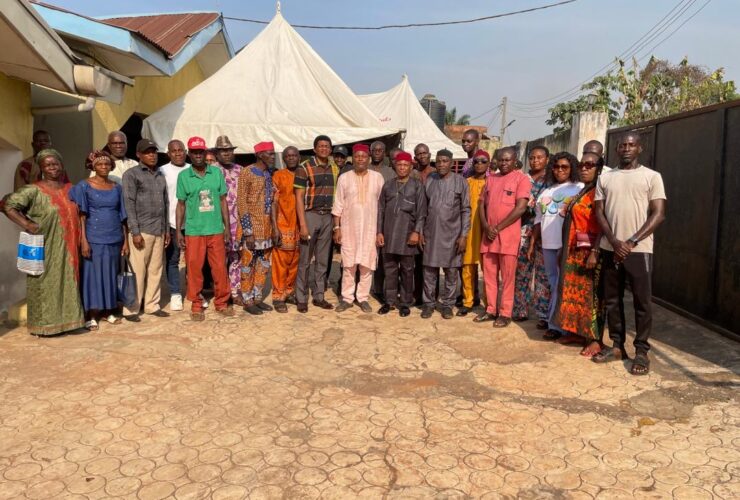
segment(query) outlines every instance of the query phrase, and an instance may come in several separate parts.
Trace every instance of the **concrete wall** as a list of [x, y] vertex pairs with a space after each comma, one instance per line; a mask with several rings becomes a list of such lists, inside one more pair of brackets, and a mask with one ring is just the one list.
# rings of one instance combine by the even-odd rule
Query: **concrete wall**
[[573, 154], [580, 159], [583, 145], [590, 140], [599, 140], [602, 144], [606, 144], [606, 135], [608, 128], [607, 114], [600, 112], [581, 112], [574, 117], [571, 129], [529, 141], [521, 141], [517, 144], [519, 159], [528, 167], [528, 155], [534, 146], [546, 146], [551, 153], [555, 153], [565, 151]]
[[136, 77], [134, 87], [125, 87], [123, 99], [120, 104], [98, 101], [92, 113], [92, 145], [99, 148], [106, 144], [107, 136], [110, 131], [119, 130], [133, 113], [149, 115], [159, 110], [205, 80], [205, 76], [194, 58], [177, 73], [171, 77]]

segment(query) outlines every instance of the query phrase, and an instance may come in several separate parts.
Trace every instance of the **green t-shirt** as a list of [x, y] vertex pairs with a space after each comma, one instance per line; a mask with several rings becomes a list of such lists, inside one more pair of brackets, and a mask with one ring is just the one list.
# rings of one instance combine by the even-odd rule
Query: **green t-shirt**
[[186, 206], [185, 215], [185, 235], [190, 236], [204, 236], [222, 233], [224, 229], [220, 203], [221, 197], [227, 194], [227, 190], [224, 177], [218, 168], [207, 165], [205, 173], [201, 178], [191, 166], [183, 171], [178, 175], [176, 194], [177, 199], [184, 201]]

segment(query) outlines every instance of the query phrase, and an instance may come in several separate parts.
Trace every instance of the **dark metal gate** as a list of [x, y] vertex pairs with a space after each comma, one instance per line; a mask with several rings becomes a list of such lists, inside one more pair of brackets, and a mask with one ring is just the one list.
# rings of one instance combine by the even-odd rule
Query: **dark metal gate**
[[641, 134], [644, 149], [640, 159], [641, 163], [661, 173], [665, 184], [667, 199], [667, 218], [655, 234], [653, 288], [656, 299], [665, 305], [716, 327], [740, 334], [740, 225], [737, 218], [740, 213], [740, 100], [667, 117], [633, 126], [610, 130], [607, 136], [607, 163], [617, 167], [615, 147], [617, 139], [627, 131], [635, 131]]

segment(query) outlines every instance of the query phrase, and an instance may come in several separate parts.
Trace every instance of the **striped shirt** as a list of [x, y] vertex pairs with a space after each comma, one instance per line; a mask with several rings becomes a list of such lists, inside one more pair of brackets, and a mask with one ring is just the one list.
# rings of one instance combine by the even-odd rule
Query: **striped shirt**
[[331, 211], [333, 203], [336, 181], [338, 174], [338, 169], [335, 163], [330, 159], [328, 164], [324, 166], [317, 164], [315, 157], [311, 157], [310, 159], [302, 162], [295, 172], [294, 188], [305, 190], [305, 196], [304, 205], [306, 211], [317, 210], [324, 210]]

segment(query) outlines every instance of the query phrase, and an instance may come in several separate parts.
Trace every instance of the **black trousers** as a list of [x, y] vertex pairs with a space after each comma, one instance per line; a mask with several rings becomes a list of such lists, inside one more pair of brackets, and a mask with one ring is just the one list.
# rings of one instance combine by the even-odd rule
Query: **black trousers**
[[385, 291], [384, 282], [385, 278], [384, 265], [384, 260], [385, 254], [379, 251], [378, 256], [378, 260], [376, 270], [374, 271], [371, 292], [380, 302], [384, 302], [387, 299], [384, 296], [384, 289]]
[[[383, 264], [385, 276], [384, 285], [384, 293], [385, 303], [394, 306], [398, 305], [410, 307], [414, 302], [414, 255], [406, 255], [383, 253]], [[399, 283], [400, 285], [400, 303], [398, 299], [399, 293]]]
[[615, 265], [613, 252], [603, 251], [602, 275], [609, 335], [615, 347], [624, 346], [626, 339], [626, 326], [624, 306], [624, 293], [627, 280], [629, 280], [633, 297], [635, 313], [636, 331], [634, 346], [637, 354], [647, 354], [650, 348], [648, 341], [652, 330], [652, 282], [653, 255], [649, 253], [632, 253], [621, 263]]

